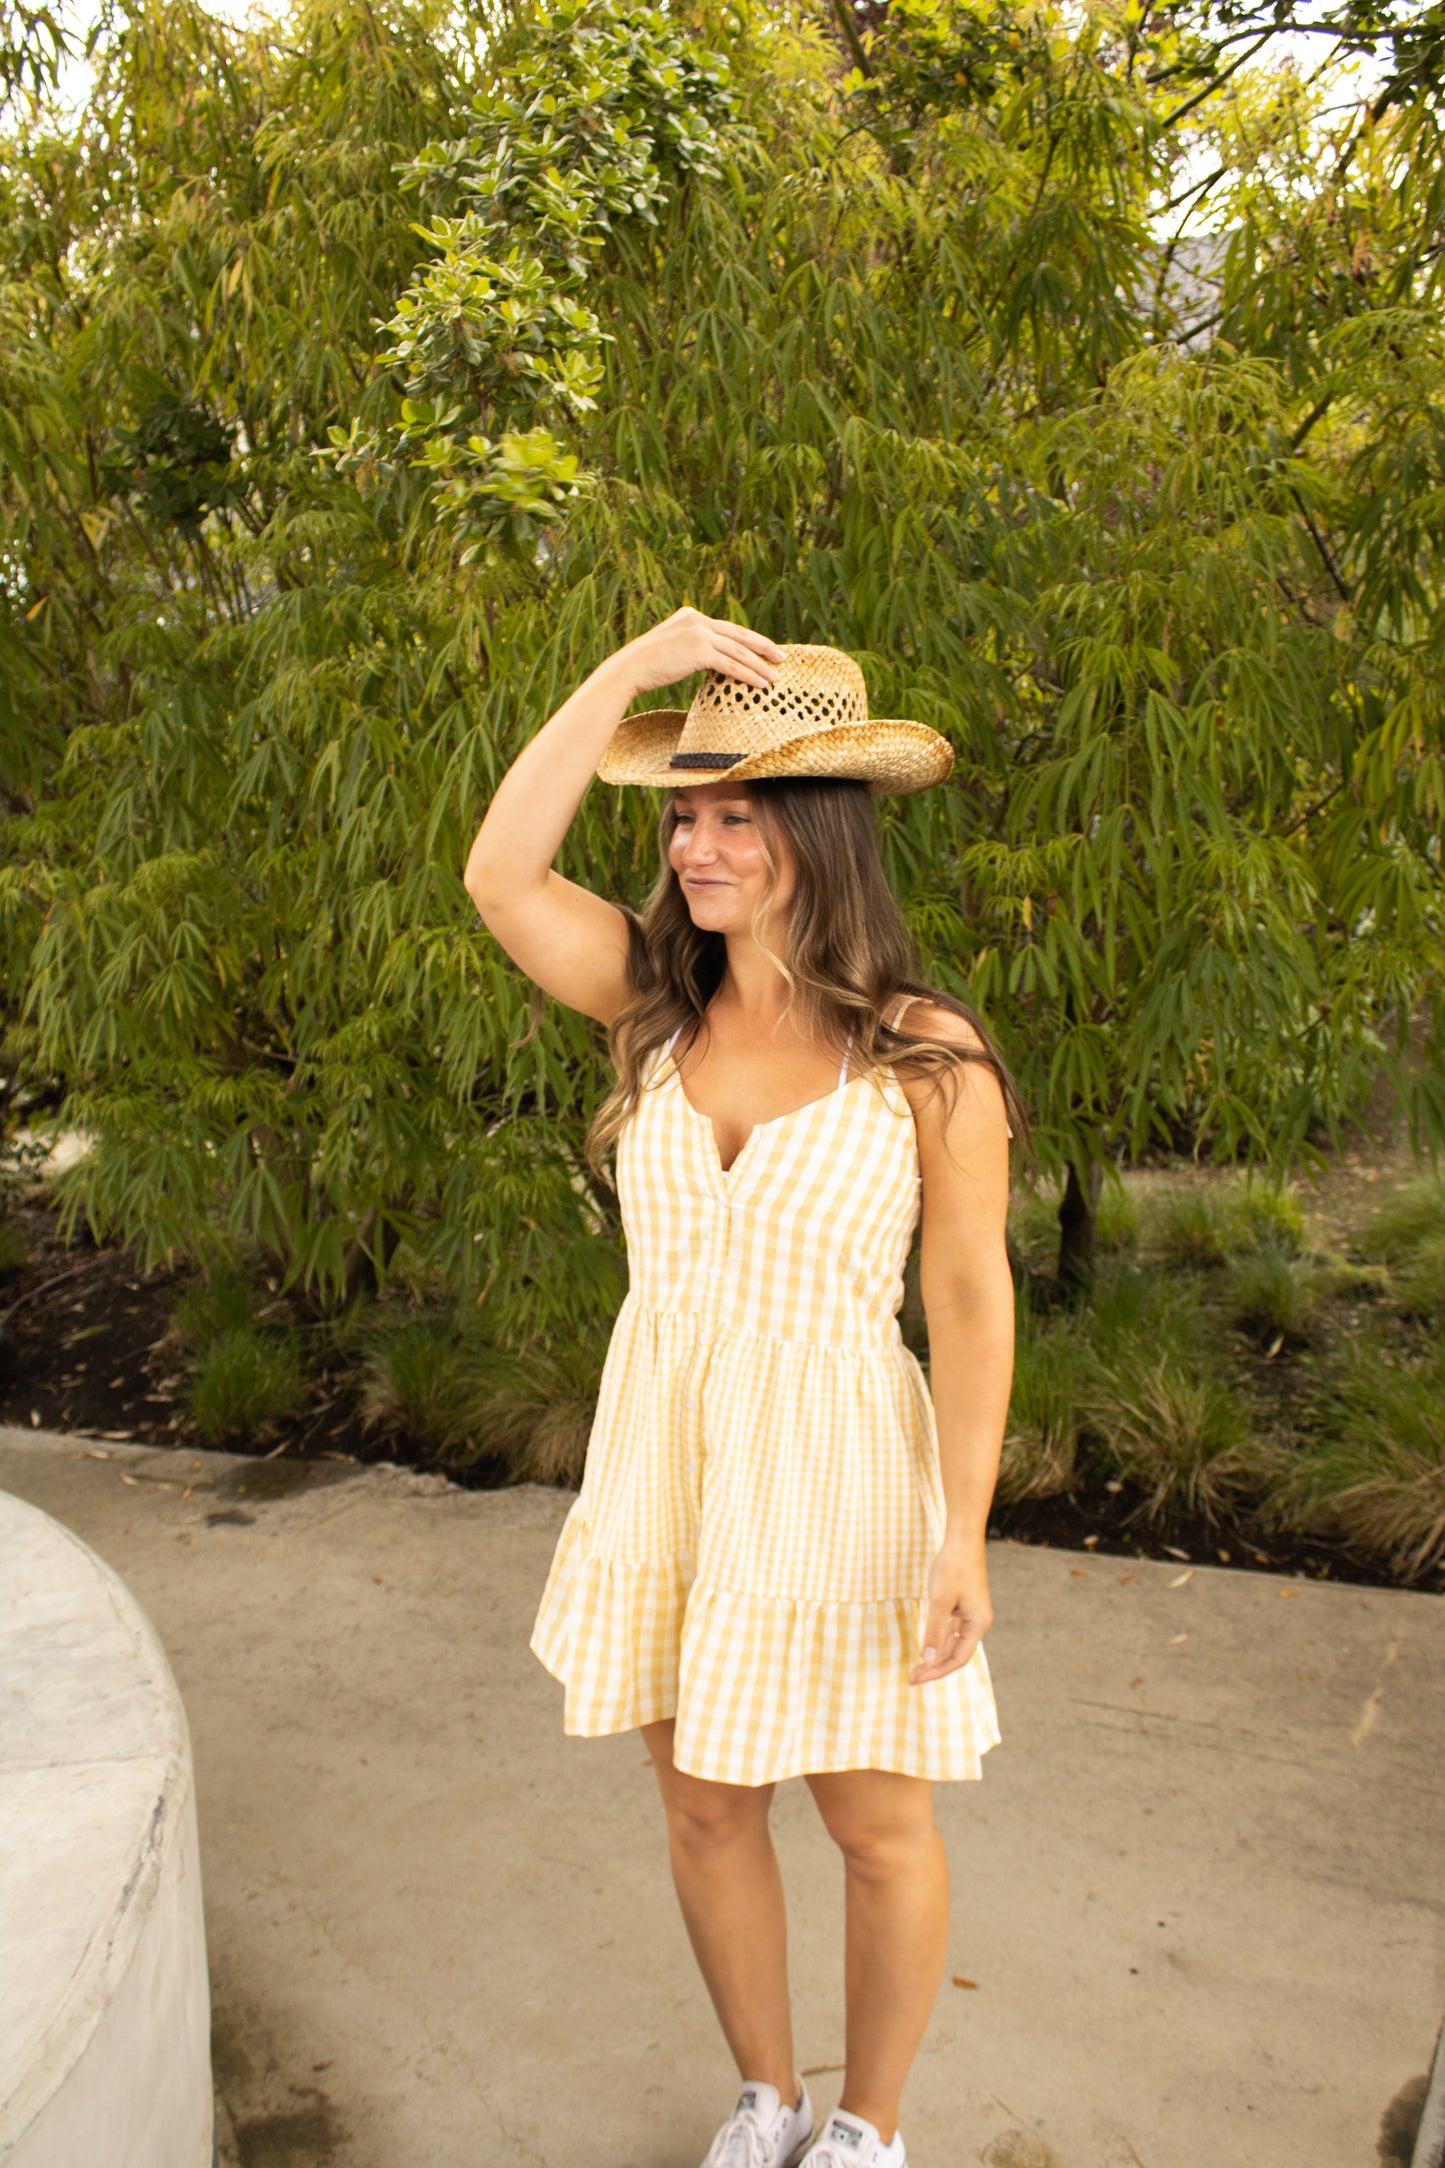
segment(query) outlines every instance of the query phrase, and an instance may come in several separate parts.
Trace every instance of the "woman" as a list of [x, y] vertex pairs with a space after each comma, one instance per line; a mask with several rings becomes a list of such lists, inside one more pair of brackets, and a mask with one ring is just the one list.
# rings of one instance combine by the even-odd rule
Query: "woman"
[[[953, 766], [948, 743], [920, 723], [868, 721], [861, 673], [838, 650], [779, 646], [754, 631], [685, 608], [607, 658], [526, 747], [501, 782], [469, 857], [465, 885], [501, 945], [545, 992], [606, 1024], [620, 1082], [594, 1124], [590, 1156], [615, 1137], [631, 1282], [608, 1349], [581, 1491], [561, 1534], [531, 1645], [567, 1689], [565, 1729], [593, 1736], [640, 1727], [657, 1774], [684, 1921], [744, 2086], [703, 2168], [903, 2168], [898, 2101], [942, 1977], [948, 1927], [947, 1869], [931, 1806], [932, 1779], [972, 1778], [998, 1733], [982, 1638], [992, 1620], [983, 1544], [1009, 1397], [1014, 1312], [1004, 1237], [1013, 1088], [987, 1038], [958, 1003], [909, 984], [911, 946], [877, 858], [870, 792], [925, 788]], [[846, 2073], [839, 2106], [820, 2136], [792, 2055], [782, 1886], [767, 1827], [773, 1784], [802, 1774], [846, 1863]], [[665, 868], [641, 916], [564, 880], [551, 865], [592, 777], [661, 787]], [[933, 1396], [897, 1327], [903, 1270], [922, 1205], [921, 1267]], [[691, 709], [626, 715], [634, 697], [707, 671]]]

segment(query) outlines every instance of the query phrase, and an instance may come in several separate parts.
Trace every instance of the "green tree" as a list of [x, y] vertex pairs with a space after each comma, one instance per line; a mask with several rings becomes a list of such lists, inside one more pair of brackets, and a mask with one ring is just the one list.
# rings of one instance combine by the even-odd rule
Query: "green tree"
[[[959, 749], [950, 786], [878, 808], [884, 855], [931, 974], [982, 1005], [1022, 1078], [1045, 1167], [1065, 1173], [1064, 1273], [1086, 1270], [1098, 1167], [1163, 1140], [1284, 1163], [1392, 1069], [1422, 1138], [1441, 1139], [1440, 140], [1428, 17], [1340, 15], [1336, 45], [1388, 49], [1391, 92], [1331, 115], [1329, 80], [1233, 68], [1275, 17], [896, 3], [871, 15], [688, 15], [604, 5], [467, 25], [418, 9], [297, 10], [282, 36], [229, 30], [189, 5], [134, 15], [101, 46], [94, 98], [74, 128], [32, 114], [5, 146], [0, 750], [9, 813], [0, 900], [11, 1059], [66, 1086], [66, 1114], [99, 1140], [69, 1181], [70, 1207], [159, 1257], [248, 1233], [323, 1304], [378, 1279], [403, 1239], [505, 1338], [555, 1335], [606, 1313], [619, 1284], [615, 1200], [582, 1169], [579, 1141], [602, 1082], [600, 1034], [566, 1011], [528, 1023], [527, 990], [472, 922], [459, 871], [488, 793], [522, 741], [606, 648], [683, 600], [859, 655], [876, 712], [927, 716]], [[655, 804], [597, 789], [567, 841], [565, 872], [636, 899], [655, 866]]]

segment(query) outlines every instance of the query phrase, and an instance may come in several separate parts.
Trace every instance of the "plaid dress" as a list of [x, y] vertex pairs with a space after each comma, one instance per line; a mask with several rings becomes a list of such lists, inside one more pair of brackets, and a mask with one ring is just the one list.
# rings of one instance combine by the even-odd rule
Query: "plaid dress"
[[920, 1653], [926, 1576], [945, 1524], [934, 1415], [926, 1381], [897, 1324], [904, 1270], [920, 1208], [921, 1179], [912, 1109], [890, 1070], [840, 1080], [833, 1092], [755, 1128], [724, 1172], [710, 1121], [687, 1100], [668, 1044], [649, 1063], [639, 1104], [619, 1137], [616, 1163], [631, 1282], [609, 1342], [582, 1486], [560, 1534], [530, 1646], [566, 1690], [564, 1731], [599, 1736], [675, 1715], [674, 1764], [697, 1777], [751, 1786], [807, 1772], [873, 1767], [937, 1779], [978, 1778], [981, 1756], [1000, 1736], [983, 1647], [959, 1672], [920, 1687], [907, 1682]]

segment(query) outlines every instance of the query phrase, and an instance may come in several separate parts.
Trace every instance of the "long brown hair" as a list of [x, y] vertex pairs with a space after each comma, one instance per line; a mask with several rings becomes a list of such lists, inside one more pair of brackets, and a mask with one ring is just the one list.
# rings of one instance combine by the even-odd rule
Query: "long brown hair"
[[[1002, 1087], [1011, 1128], [1031, 1154], [1028, 1117], [1003, 1060], [980, 1019], [956, 997], [921, 981], [913, 941], [886, 879], [878, 848], [871, 793], [864, 780], [790, 778], [753, 779], [744, 784], [767, 872], [751, 925], [759, 946], [781, 869], [780, 841], [789, 848], [797, 872], [783, 956], [775, 956], [804, 1037], [842, 1055], [849, 1030], [867, 1072], [907, 1062], [916, 1073], [951, 1082], [950, 1112], [961, 1063], [979, 1063], [991, 1069]], [[586, 1138], [586, 1159], [595, 1171], [637, 1104], [648, 1057], [681, 1026], [691, 1037], [725, 974], [726, 939], [696, 926], [667, 853], [677, 819], [672, 792], [667, 793], [659, 821], [660, 871], [641, 913], [623, 905], [629, 929], [629, 973], [636, 995], [611, 1022], [608, 1045], [618, 1081], [598, 1110]], [[883, 1007], [904, 993], [919, 995], [967, 1021], [979, 1044], [964, 1046], [908, 1031], [906, 1011], [897, 1033], [882, 1022]]]

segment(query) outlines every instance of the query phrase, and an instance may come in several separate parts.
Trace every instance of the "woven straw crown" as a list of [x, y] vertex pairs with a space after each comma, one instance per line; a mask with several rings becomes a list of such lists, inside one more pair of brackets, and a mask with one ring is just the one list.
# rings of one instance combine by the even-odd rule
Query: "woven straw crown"
[[781, 776], [845, 777], [866, 780], [873, 790], [905, 794], [944, 780], [952, 770], [955, 755], [946, 738], [913, 720], [868, 719], [865, 681], [857, 664], [844, 652], [825, 646], [783, 645], [777, 679], [768, 689], [754, 687], [718, 672], [710, 672], [687, 710], [654, 710], [630, 716], [619, 725], [597, 769], [606, 782], [672, 788], [685, 783]]

